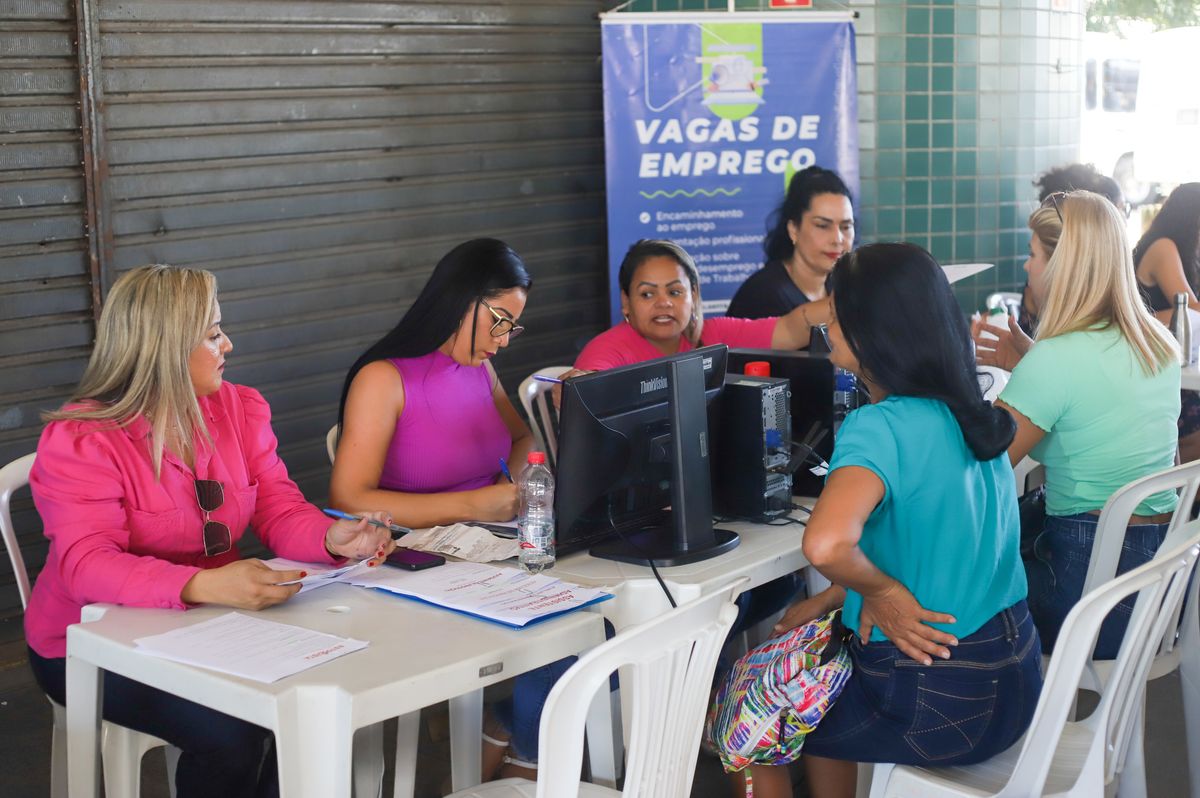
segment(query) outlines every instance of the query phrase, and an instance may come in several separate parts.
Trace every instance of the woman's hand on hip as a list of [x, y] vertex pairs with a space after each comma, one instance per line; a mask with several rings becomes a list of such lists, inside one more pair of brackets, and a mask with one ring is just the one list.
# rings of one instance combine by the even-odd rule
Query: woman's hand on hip
[[368, 558], [381, 559], [394, 550], [395, 545], [389, 529], [373, 526], [368, 523], [368, 519], [377, 521], [384, 524], [392, 524], [391, 514], [384, 512], [361, 513], [362, 521], [337, 520], [328, 528], [325, 537], [325, 548], [334, 556], [357, 560]]
[[932, 655], [947, 660], [951, 654], [948, 646], [958, 645], [958, 641], [954, 636], [933, 627], [932, 623], [954, 624], [956, 620], [952, 615], [925, 610], [906, 587], [894, 579], [889, 579], [885, 588], [871, 594], [864, 594], [859, 621], [859, 634], [864, 643], [869, 642], [872, 631], [876, 628], [880, 629], [890, 642], [911, 658], [925, 665], [932, 664]]
[[279, 583], [302, 579], [307, 573], [297, 570], [274, 570], [257, 559], [244, 559], [217, 568], [200, 570], [188, 581], [181, 592], [181, 600], [189, 604], [217, 604], [241, 609], [258, 610], [284, 602], [300, 590], [300, 584], [283, 585]]

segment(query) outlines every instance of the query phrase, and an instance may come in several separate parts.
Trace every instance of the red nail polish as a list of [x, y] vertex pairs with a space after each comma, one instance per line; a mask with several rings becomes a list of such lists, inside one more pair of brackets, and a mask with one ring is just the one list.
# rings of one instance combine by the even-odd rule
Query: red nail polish
[[304, 578], [308, 575], [306, 571], [301, 571], [301, 578]]
[[374, 567], [378, 564], [377, 563], [372, 561], [368, 563], [368, 567]]

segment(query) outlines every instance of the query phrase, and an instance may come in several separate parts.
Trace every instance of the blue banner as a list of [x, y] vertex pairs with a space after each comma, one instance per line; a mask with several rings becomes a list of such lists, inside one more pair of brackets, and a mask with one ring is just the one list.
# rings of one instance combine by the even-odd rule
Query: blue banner
[[695, 259], [701, 275], [704, 313], [720, 315], [745, 278], [764, 264], [763, 241], [769, 214], [782, 202], [787, 182], [796, 171], [815, 164], [838, 171], [857, 199], [859, 185], [854, 31], [851, 22], [804, 19], [804, 13], [781, 16], [746, 15], [680, 14], [662, 14], [607, 14], [602, 23], [608, 230], [612, 320], [621, 319], [617, 271], [625, 251], [639, 238], [666, 238], [680, 243]]

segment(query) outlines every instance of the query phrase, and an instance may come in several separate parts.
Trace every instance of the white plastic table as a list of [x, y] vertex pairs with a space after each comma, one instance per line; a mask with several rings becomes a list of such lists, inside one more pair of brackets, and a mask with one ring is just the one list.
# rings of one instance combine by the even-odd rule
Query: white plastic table
[[[682, 604], [741, 577], [747, 577], [746, 590], [761, 585], [809, 565], [802, 552], [803, 524], [774, 525], [748, 522], [719, 523], [718, 527], [739, 533], [739, 544], [735, 549], [715, 558], [686, 565], [659, 569], [660, 574], [677, 603]], [[596, 611], [604, 615], [618, 630], [660, 615], [670, 609], [670, 605], [648, 566], [599, 559], [582, 552], [559, 558], [549, 575], [586, 586], [606, 587], [616, 598], [594, 606]], [[816, 500], [795, 498], [797, 504], [811, 508]], [[794, 511], [793, 516], [803, 522], [808, 516], [801, 511]]]
[[274, 731], [282, 795], [288, 798], [350, 798], [353, 731], [449, 699], [453, 724], [456, 716], [474, 724], [474, 750], [455, 753], [454, 789], [479, 783], [479, 724], [484, 686], [594, 647], [605, 639], [602, 621], [596, 613], [574, 612], [519, 631], [362, 588], [338, 584], [320, 588], [260, 614], [262, 618], [371, 642], [367, 648], [268, 685], [138, 653], [133, 640], [185, 626], [231, 611], [227, 608], [201, 607], [186, 612], [109, 606], [98, 620], [69, 627], [66, 672], [69, 793], [75, 798], [96, 798], [99, 794], [99, 723], [102, 711], [102, 673], [108, 670]]

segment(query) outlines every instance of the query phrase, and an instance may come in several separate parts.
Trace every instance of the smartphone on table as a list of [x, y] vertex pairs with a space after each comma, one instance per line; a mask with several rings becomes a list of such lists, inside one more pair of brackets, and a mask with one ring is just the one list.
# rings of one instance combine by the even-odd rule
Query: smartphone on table
[[443, 556], [414, 549], [398, 547], [385, 559], [388, 564], [407, 570], [415, 571], [443, 565], [446, 561]]

